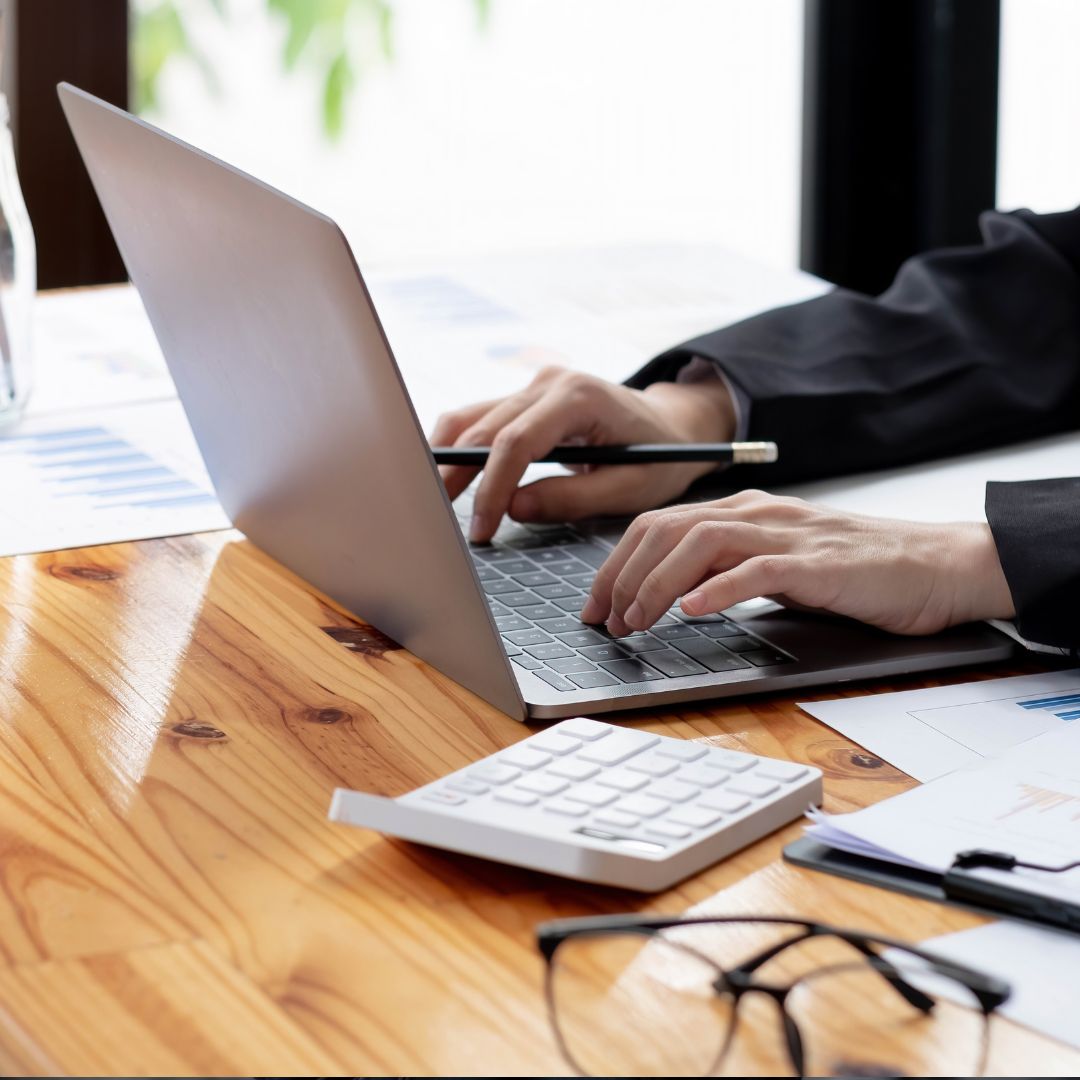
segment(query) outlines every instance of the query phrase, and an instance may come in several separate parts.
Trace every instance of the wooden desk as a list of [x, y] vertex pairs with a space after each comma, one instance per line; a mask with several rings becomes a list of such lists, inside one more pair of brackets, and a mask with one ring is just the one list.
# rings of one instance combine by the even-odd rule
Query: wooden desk
[[[528, 732], [345, 614], [234, 534], [216, 534], [1, 560], [0, 569], [0, 816], [3, 832], [0, 908], [0, 1071], [35, 1074], [558, 1074], [567, 1071], [549, 1035], [532, 932], [535, 922], [554, 916], [629, 910], [798, 914], [918, 939], [977, 923], [974, 916], [786, 866], [778, 856], [797, 824], [658, 898], [596, 888], [415, 847], [326, 822], [329, 794], [336, 784], [394, 795], [523, 738]], [[829, 810], [854, 809], [901, 790], [912, 782], [801, 713], [788, 698], [768, 697], [627, 719], [647, 729], [812, 762], [825, 770]], [[989, 1071], [1019, 1074], [1076, 1074], [1080, 1055], [1002, 1021]], [[345, 630], [352, 652], [323, 630]]]

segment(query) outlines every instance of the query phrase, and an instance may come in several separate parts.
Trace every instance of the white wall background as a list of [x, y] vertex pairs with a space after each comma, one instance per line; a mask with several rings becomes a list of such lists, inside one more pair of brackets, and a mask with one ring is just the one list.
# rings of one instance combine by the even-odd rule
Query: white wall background
[[998, 205], [1008, 209], [1025, 206], [1040, 212], [1070, 209], [1080, 203], [1080, 3], [1075, 0], [1004, 0], [1002, 7], [1002, 33]]
[[319, 87], [309, 73], [280, 74], [283, 25], [266, 14], [264, 0], [226, 0], [230, 23], [223, 26], [204, 0], [181, 0], [195, 37], [221, 74], [222, 94], [214, 96], [189, 60], [171, 64], [161, 85], [162, 110], [150, 119], [328, 212], [344, 225], [361, 259], [376, 260], [537, 246], [667, 239], [719, 242], [778, 266], [796, 263], [802, 0], [491, 0], [491, 21], [479, 31], [473, 0], [395, 0], [395, 60], [375, 61], [351, 100], [347, 131], [338, 146], [328, 144], [320, 129]]

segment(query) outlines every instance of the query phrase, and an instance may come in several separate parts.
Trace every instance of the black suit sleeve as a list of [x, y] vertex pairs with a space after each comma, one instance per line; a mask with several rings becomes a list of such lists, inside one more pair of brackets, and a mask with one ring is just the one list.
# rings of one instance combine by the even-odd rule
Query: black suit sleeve
[[995, 482], [987, 484], [986, 513], [1017, 612], [1017, 630], [1030, 641], [1076, 650], [1080, 649], [1080, 478], [1005, 483]]
[[1080, 427], [1080, 208], [1067, 214], [1049, 215], [986, 213], [981, 220], [984, 245], [919, 255], [904, 264], [891, 288], [875, 298], [840, 288], [802, 304], [776, 309], [682, 344], [652, 361], [627, 382], [636, 387], [671, 378], [696, 354], [713, 361], [750, 401], [749, 438], [778, 440], [782, 454], [778, 464], [730, 472], [732, 482], [771, 485], [916, 462]]
[[[1054, 215], [986, 213], [981, 220], [983, 245], [929, 253], [905, 262], [892, 286], [877, 299], [841, 289], [804, 303], [771, 311], [683, 344], [658, 357], [629, 380], [631, 387], [671, 378], [695, 355], [710, 359], [741, 391], [750, 408], [749, 438], [778, 440], [782, 459], [774, 466], [733, 469], [725, 477], [734, 483], [761, 486], [904, 464], [1080, 428], [1080, 208]], [[986, 512], [1016, 607], [1018, 631], [1030, 641], [1076, 649], [1080, 642], [1080, 478], [988, 485]]]

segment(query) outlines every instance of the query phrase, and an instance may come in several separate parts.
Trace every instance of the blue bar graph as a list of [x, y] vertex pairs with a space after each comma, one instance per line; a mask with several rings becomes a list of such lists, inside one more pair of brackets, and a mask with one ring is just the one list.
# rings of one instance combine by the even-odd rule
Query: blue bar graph
[[1049, 697], [1045, 697], [1017, 702], [1020, 708], [1030, 711], [1035, 710], [1048, 711], [1065, 721], [1080, 719], [1080, 692], [1072, 692]]
[[106, 427], [80, 427], [21, 435], [0, 436], [0, 455], [17, 454], [39, 474], [43, 483], [50, 486], [56, 498], [93, 500], [95, 510], [126, 508], [145, 510], [215, 502], [215, 496], [155, 459]]

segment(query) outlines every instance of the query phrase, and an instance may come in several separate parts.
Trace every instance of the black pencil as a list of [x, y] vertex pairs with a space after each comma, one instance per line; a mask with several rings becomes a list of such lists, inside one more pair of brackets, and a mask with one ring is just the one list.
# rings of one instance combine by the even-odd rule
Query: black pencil
[[[778, 457], [777, 444], [770, 442], [741, 442], [737, 443], [697, 443], [573, 446], [558, 446], [535, 461], [575, 465], [609, 465], [688, 462], [705, 462], [739, 464], [758, 464], [775, 462]], [[431, 447], [437, 464], [483, 468], [491, 452], [491, 447]]]

